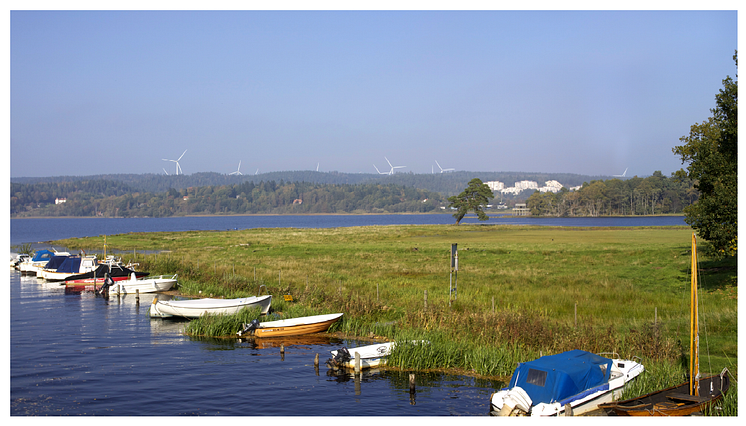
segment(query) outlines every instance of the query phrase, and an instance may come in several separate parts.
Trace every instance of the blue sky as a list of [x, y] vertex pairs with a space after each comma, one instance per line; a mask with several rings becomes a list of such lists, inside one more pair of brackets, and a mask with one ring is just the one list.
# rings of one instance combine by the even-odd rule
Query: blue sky
[[737, 11], [311, 11], [58, 11], [10, 11], [10, 177], [175, 172], [175, 165], [162, 159], [176, 159], [187, 149], [180, 163], [183, 173], [236, 171], [240, 160], [242, 173], [304, 170], [370, 173], [388, 168], [385, 157], [404, 172], [429, 173], [438, 166], [457, 170], [547, 172], [599, 175], [649, 175], [658, 169], [667, 175], [683, 166], [672, 150], [691, 125], [707, 119], [723, 79], [738, 74], [732, 57], [737, 47]]

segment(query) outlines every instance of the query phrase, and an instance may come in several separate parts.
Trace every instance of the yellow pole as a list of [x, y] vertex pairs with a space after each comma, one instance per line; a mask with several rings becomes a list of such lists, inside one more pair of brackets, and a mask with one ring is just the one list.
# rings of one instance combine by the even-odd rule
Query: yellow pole
[[689, 391], [690, 395], [699, 395], [699, 347], [698, 324], [698, 309], [697, 286], [697, 264], [696, 241], [695, 234], [692, 234], [692, 249], [691, 272], [691, 287], [690, 320], [690, 382]]

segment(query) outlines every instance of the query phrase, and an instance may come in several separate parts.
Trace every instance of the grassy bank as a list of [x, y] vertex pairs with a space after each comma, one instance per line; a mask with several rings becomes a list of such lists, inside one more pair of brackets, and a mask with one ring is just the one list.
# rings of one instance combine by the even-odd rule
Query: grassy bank
[[[439, 352], [422, 366], [405, 365], [412, 368], [458, 368], [478, 374], [504, 376], [511, 374], [516, 362], [570, 349], [617, 353], [623, 357], [640, 356], [646, 364], [678, 365], [684, 352], [688, 357], [690, 229], [686, 227], [639, 228], [560, 228], [492, 225], [379, 226], [324, 229], [265, 229], [124, 234], [106, 237], [109, 248], [123, 251], [123, 259], [140, 262], [140, 268], [156, 274], [177, 273], [184, 294], [238, 297], [256, 295], [261, 284], [273, 297], [275, 313], [299, 308], [308, 313], [345, 312], [345, 318], [336, 330], [361, 336], [375, 335], [390, 338], [428, 338]], [[724, 366], [737, 375], [737, 272], [735, 259], [718, 262], [701, 256], [701, 318], [703, 334], [701, 347], [703, 372], [719, 372]], [[449, 299], [451, 243], [458, 243], [459, 262], [457, 299]], [[56, 243], [72, 249], [100, 248], [102, 238], [68, 239]], [[294, 302], [280, 300], [288, 293]], [[675, 371], [670, 375], [678, 380], [682, 373]]]

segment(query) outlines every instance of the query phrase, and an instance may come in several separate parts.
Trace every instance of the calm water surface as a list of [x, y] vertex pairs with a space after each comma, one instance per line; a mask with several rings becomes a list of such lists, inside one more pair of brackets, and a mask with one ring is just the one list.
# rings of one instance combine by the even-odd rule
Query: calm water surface
[[[83, 237], [138, 232], [208, 230], [222, 230], [287, 227], [304, 228], [319, 228], [384, 225], [453, 224], [455, 219], [449, 214], [401, 214], [399, 215], [297, 215], [251, 216], [183, 217], [159, 218], [77, 218], [11, 219], [11, 245], [55, 240], [74, 237]], [[491, 217], [487, 222], [480, 222], [474, 217], [467, 216], [462, 223], [590, 227], [627, 226], [686, 226], [683, 216], [601, 218], [545, 218]]]
[[[189, 415], [271, 416], [487, 416], [489, 395], [500, 384], [468, 377], [417, 373], [416, 394], [410, 395], [407, 372], [367, 371], [356, 378], [351, 375], [335, 376], [323, 365], [330, 351], [343, 346], [352, 347], [366, 343], [319, 336], [281, 340], [193, 339], [182, 334], [185, 322], [150, 318], [146, 313], [153, 296], [142, 295], [138, 304], [133, 296], [103, 298], [87, 293], [79, 295], [65, 294], [61, 287], [10, 271], [11, 316], [10, 413], [17, 416], [74, 415], [158, 416]], [[316, 369], [313, 360], [318, 352], [322, 364]], [[285, 346], [284, 356], [280, 352], [279, 343]]]

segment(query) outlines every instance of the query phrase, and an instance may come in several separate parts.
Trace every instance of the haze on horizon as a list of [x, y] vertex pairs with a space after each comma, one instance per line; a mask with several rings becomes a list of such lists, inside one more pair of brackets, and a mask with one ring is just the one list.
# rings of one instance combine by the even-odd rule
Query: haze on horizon
[[709, 118], [724, 77], [738, 75], [732, 56], [737, 48], [737, 9], [729, 11], [104, 11], [10, 11], [10, 177], [176, 172], [173, 161], [186, 151], [179, 163], [184, 174], [203, 172], [231, 173], [239, 169], [245, 175], [275, 171], [308, 170], [371, 173], [389, 171], [388, 159], [400, 172], [439, 173], [438, 165], [460, 171], [515, 171], [610, 176], [619, 174], [646, 176], [659, 169], [666, 176], [683, 166], [671, 150], [694, 124]]

